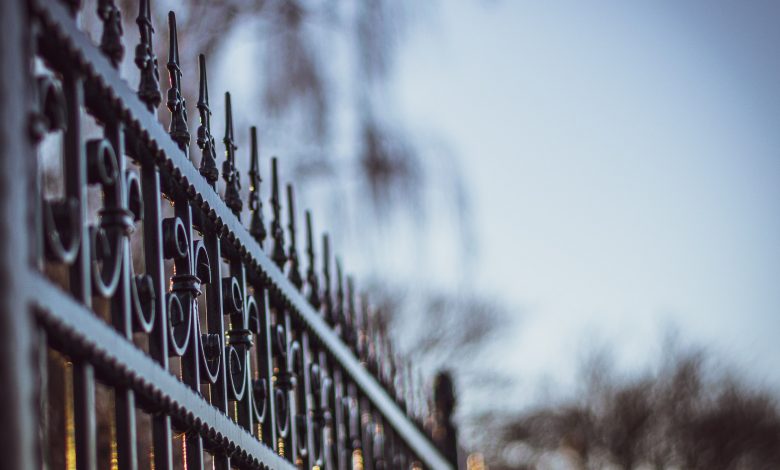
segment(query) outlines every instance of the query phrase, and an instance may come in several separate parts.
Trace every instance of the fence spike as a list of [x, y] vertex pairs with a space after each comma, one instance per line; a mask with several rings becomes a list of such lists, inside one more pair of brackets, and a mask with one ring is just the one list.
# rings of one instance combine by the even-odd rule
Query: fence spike
[[386, 385], [386, 357], [387, 353], [386, 348], [386, 333], [384, 324], [380, 324], [377, 330], [377, 334], [375, 340], [375, 347], [376, 353], [375, 357], [377, 361], [377, 376], [381, 384]]
[[251, 144], [251, 151], [249, 176], [250, 184], [249, 207], [251, 211], [250, 234], [257, 240], [261, 247], [267, 235], [263, 219], [262, 206], [262, 202], [259, 189], [262, 180], [259, 169], [259, 160], [257, 136], [257, 128], [253, 126], [250, 128]]
[[189, 153], [188, 148], [190, 140], [190, 136], [187, 126], [187, 122], [186, 103], [182, 95], [181, 82], [182, 74], [179, 61], [176, 21], [174, 12], [170, 11], [168, 16], [169, 28], [169, 58], [167, 64], [167, 68], [169, 72], [170, 87], [168, 91], [167, 102], [167, 106], [172, 115], [169, 129], [169, 133], [173, 139], [189, 159]]
[[357, 351], [359, 360], [365, 365], [368, 363], [368, 354], [369, 318], [369, 303], [367, 294], [364, 291], [360, 297], [360, 317], [357, 329]]
[[420, 420], [424, 424], [428, 417], [429, 408], [427, 387], [423, 378], [422, 371], [419, 367], [417, 368], [418, 382], [419, 403], [420, 409]]
[[307, 245], [306, 250], [308, 258], [307, 281], [309, 288], [308, 300], [315, 310], [319, 310], [321, 306], [318, 277], [316, 273], [315, 262], [315, 257], [312, 224], [310, 211], [306, 210], [305, 214], [306, 220]]
[[223, 140], [226, 151], [226, 159], [223, 163], [223, 178], [226, 184], [224, 199], [226, 204], [239, 219], [243, 204], [239, 194], [240, 186], [240, 176], [235, 166], [235, 152], [237, 148], [234, 137], [233, 121], [231, 99], [230, 92], [225, 92], [226, 122], [225, 136]]
[[402, 410], [406, 413], [407, 411], [407, 396], [405, 370], [406, 358], [400, 354], [397, 358], [397, 387], [395, 387], [397, 400]]
[[408, 415], [414, 419], [416, 419], [417, 415], [417, 400], [415, 394], [415, 384], [414, 380], [413, 367], [411, 363], [407, 363], [408, 389]]
[[204, 54], [199, 54], [199, 96], [197, 107], [200, 117], [200, 125], [197, 131], [197, 145], [202, 151], [202, 156], [200, 164], [199, 172], [213, 188], [216, 188], [216, 183], [219, 173], [216, 163], [216, 157], [215, 140], [211, 132], [210, 122], [211, 112], [209, 105], [208, 85], [205, 58]]
[[367, 332], [366, 337], [367, 361], [367, 366], [369, 370], [375, 377], [379, 377], [379, 367], [377, 343], [376, 338], [377, 340], [378, 329], [377, 325], [380, 312], [375, 309], [371, 318], [367, 318], [366, 327]]
[[150, 0], [140, 0], [138, 17], [136, 18], [136, 22], [139, 28], [140, 41], [135, 50], [135, 63], [140, 71], [140, 79], [137, 93], [139, 97], [147, 106], [149, 110], [153, 112], [159, 105], [161, 101], [161, 94], [160, 90], [158, 64], [153, 45], [153, 36], [154, 30], [151, 18]]
[[82, 6], [82, 0], [65, 0], [64, 2], [68, 8], [70, 15], [75, 18], [78, 14], [79, 11]]
[[272, 194], [270, 200], [273, 212], [273, 218], [271, 228], [274, 245], [272, 253], [272, 260], [276, 263], [279, 268], [283, 269], [287, 259], [284, 247], [284, 234], [282, 229], [281, 220], [278, 180], [277, 165], [277, 158], [273, 157], [271, 162], [272, 164]]
[[344, 305], [345, 296], [344, 292], [342, 268], [340, 259], [337, 256], [336, 261], [336, 281], [337, 285], [336, 296], [336, 301], [334, 315], [335, 324], [339, 334], [344, 339], [344, 330], [346, 323], [344, 319], [345, 312]]
[[409, 416], [414, 416], [415, 412], [415, 406], [416, 401], [414, 395], [414, 383], [413, 378], [412, 361], [410, 357], [406, 363], [407, 387], [407, 412]]
[[303, 281], [301, 277], [299, 266], [299, 262], [297, 250], [296, 237], [295, 211], [294, 202], [294, 194], [292, 185], [288, 183], [286, 187], [287, 191], [288, 207], [288, 215], [289, 221], [288, 226], [290, 238], [290, 242], [288, 258], [290, 262], [288, 277], [293, 284], [299, 289], [301, 289], [303, 285]]
[[345, 331], [345, 341], [350, 348], [357, 353], [356, 317], [354, 280], [352, 276], [347, 276], [347, 289], [348, 293], [347, 300], [347, 307], [345, 317], [345, 323], [344, 327]]
[[118, 67], [124, 55], [124, 47], [122, 41], [122, 35], [123, 31], [122, 24], [121, 13], [115, 4], [113, 0], [99, 0], [97, 9], [97, 13], [103, 24], [100, 46], [101, 51], [108, 57], [115, 69]]
[[396, 377], [395, 350], [394, 344], [389, 334], [385, 334], [385, 340], [386, 344], [385, 349], [387, 360], [386, 358], [387, 379], [386, 386], [390, 392], [391, 396], [396, 396], [396, 385], [395, 381]]
[[327, 322], [333, 326], [335, 325], [333, 307], [333, 303], [331, 287], [330, 258], [330, 252], [329, 237], [327, 233], [322, 235], [323, 251], [323, 294], [322, 298], [323, 304], [323, 313]]

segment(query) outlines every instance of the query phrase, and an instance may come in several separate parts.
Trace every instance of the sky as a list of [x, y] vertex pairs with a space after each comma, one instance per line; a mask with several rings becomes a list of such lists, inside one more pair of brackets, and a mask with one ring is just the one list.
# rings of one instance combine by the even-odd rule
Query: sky
[[[453, 275], [452, 250], [433, 254], [428, 273], [441, 282], [501, 299], [519, 318], [503, 341], [498, 364], [517, 374], [521, 401], [531, 400], [543, 383], [570, 389], [583, 355], [593, 348], [610, 346], [618, 365], [628, 370], [644, 367], [660, 356], [663, 337], [674, 328], [685, 342], [704, 346], [754, 380], [780, 389], [780, 339], [780, 139], [780, 2], [755, 0], [744, 2], [722, 0], [633, 2], [617, 1], [494, 1], [442, 2], [411, 27], [399, 48], [392, 88], [397, 113], [418, 138], [446, 141], [451, 165], [460, 167], [468, 193], [474, 233], [474, 264], [465, 281]], [[452, 235], [434, 226], [432, 238], [445, 240]]]

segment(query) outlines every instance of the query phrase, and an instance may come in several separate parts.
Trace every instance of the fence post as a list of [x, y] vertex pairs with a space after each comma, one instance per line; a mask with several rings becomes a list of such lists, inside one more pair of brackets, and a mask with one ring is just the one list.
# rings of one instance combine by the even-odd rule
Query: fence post
[[450, 373], [446, 371], [441, 371], [436, 376], [434, 381], [433, 392], [434, 401], [432, 437], [436, 445], [445, 458], [450, 462], [453, 468], [458, 468], [457, 455], [457, 430], [452, 420], [452, 416], [456, 402], [455, 392], [453, 382]]
[[28, 165], [31, 161], [28, 121], [31, 102], [30, 84], [30, 23], [27, 17], [27, 3], [23, 0], [0, 1], [0, 84], [0, 191], [0, 287], [0, 383], [3, 389], [0, 405], [0, 422], [3, 428], [3, 437], [0, 441], [0, 454], [3, 468], [29, 469], [35, 466], [35, 431], [37, 423], [34, 401], [34, 377], [32, 316], [29, 312], [25, 284], [29, 269], [28, 244], [28, 201], [34, 199], [27, 192]]

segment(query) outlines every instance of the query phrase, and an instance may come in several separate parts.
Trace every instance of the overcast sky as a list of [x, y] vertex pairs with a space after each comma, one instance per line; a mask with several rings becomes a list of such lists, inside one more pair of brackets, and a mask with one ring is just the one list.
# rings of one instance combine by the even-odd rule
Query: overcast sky
[[[661, 339], [670, 326], [678, 328], [683, 339], [710, 347], [756, 379], [780, 385], [780, 289], [780, 32], [780, 3], [773, 1], [547, 1], [439, 2], [436, 12], [414, 25], [402, 44], [393, 87], [405, 126], [447, 142], [465, 177], [470, 196], [477, 244], [473, 280], [479, 293], [498, 296], [522, 316], [503, 356], [526, 387], [526, 400], [542, 382], [571, 383], [580, 356], [593, 345], [613, 344], [619, 364], [632, 369], [658, 358]], [[443, 279], [451, 279], [449, 255], [441, 255], [432, 268]]]

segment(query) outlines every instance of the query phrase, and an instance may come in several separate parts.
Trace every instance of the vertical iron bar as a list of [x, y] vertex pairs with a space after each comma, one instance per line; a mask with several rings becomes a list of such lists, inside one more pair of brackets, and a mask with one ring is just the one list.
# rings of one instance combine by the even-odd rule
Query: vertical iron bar
[[343, 403], [345, 394], [344, 390], [341, 370], [337, 362], [332, 363], [333, 385], [333, 398], [332, 407], [334, 414], [334, 428], [335, 432], [334, 445], [334, 457], [337, 462], [337, 468], [340, 470], [350, 470], [351, 464], [347, 450], [347, 441], [345, 417]]
[[38, 435], [37, 450], [40, 468], [44, 470], [49, 470], [50, 466], [49, 457], [49, 441], [48, 430], [50, 429], [48, 407], [49, 403], [48, 398], [48, 343], [46, 331], [39, 326], [35, 328], [37, 355], [37, 374], [38, 378], [36, 395], [38, 404], [37, 411]]
[[[142, 188], [144, 208], [144, 246], [146, 272], [150, 274], [152, 278], [155, 292], [155, 324], [149, 339], [149, 348], [150, 354], [160, 365], [163, 369], [168, 370], [169, 365], [168, 352], [168, 339], [167, 312], [164, 292], [166, 292], [164, 276], [161, 222], [162, 221], [161, 206], [160, 172], [149, 154], [142, 161]], [[153, 433], [154, 469], [159, 470], [168, 470], [172, 468], [172, 437], [170, 416], [160, 413], [153, 416]]]
[[0, 383], [4, 384], [3, 398], [0, 402], [0, 422], [3, 426], [4, 438], [0, 440], [0, 454], [7, 468], [25, 468], [35, 461], [35, 423], [31, 422], [30, 416], [35, 416], [33, 375], [29, 373], [32, 366], [33, 326], [27, 303], [28, 298], [32, 293], [25, 290], [25, 280], [28, 270], [28, 242], [27, 209], [29, 193], [26, 183], [32, 151], [28, 137], [28, 108], [31, 102], [31, 75], [29, 19], [27, 15], [27, 2], [23, 0], [0, 1], [0, 38], [4, 44], [0, 51], [0, 78], [3, 85], [0, 89], [0, 133], [0, 239], [4, 240], [0, 248]]
[[[253, 403], [254, 397], [252, 391], [252, 386], [251, 363], [250, 358], [251, 350], [248, 345], [243, 352], [244, 366], [244, 378], [246, 386], [244, 397], [237, 405], [238, 423], [251, 433], [254, 433], [254, 428]], [[234, 260], [231, 264], [231, 274], [237, 271], [239, 284], [243, 293], [243, 302], [242, 323], [241, 328], [248, 329], [248, 313], [246, 309], [248, 294], [246, 268], [242, 262]]]
[[[223, 298], [221, 284], [222, 270], [221, 240], [216, 229], [210, 221], [204, 218], [203, 226], [204, 234], [204, 241], [208, 254], [211, 270], [211, 277], [213, 281], [207, 287], [207, 320], [209, 333], [219, 335], [223, 349], [226, 344], [224, 318], [222, 306]], [[226, 368], [226, 355], [222, 351], [223, 355], [218, 378], [216, 383], [210, 386], [211, 404], [225, 414], [228, 414], [228, 402]], [[224, 454], [214, 455], [214, 466], [216, 470], [230, 470], [230, 459]]]
[[306, 468], [311, 468], [315, 465], [314, 446], [314, 432], [312, 418], [313, 408], [310, 369], [310, 365], [313, 364], [311, 347], [308, 332], [303, 330], [301, 334], [301, 341], [303, 368], [303, 383], [299, 383], [297, 387], [303, 387], [301, 395], [304, 397], [304, 403], [298, 404], [300, 414], [302, 411], [306, 424], [305, 430], [306, 434], [298, 438], [305, 439], [307, 452], [306, 457]]
[[[92, 301], [91, 286], [89, 231], [87, 221], [87, 210], [86, 159], [81, 140], [80, 119], [83, 102], [83, 82], [74, 70], [64, 76], [64, 90], [67, 106], [68, 125], [64, 138], [64, 152], [65, 190], [67, 195], [78, 200], [81, 237], [82, 242], [75, 261], [70, 270], [70, 288], [75, 297], [91, 308]], [[74, 400], [76, 443], [76, 461], [78, 470], [96, 470], [96, 431], [94, 370], [91, 364], [81, 361], [74, 361]]]
[[[194, 293], [191, 297], [187, 297], [187, 301], [190, 305], [186, 308], [194, 310], [186, 310], [192, 314], [190, 325], [190, 340], [184, 354], [181, 358], [181, 369], [183, 381], [200, 394], [199, 345], [199, 317], [197, 313], [197, 301]], [[186, 198], [179, 198], [174, 205], [176, 216], [182, 220], [187, 237], [189, 257], [184, 263], [189, 263], [189, 273], [195, 274], [194, 265], [196, 261], [195, 244], [192, 225], [193, 217], [191, 205]], [[186, 449], [186, 469], [203, 470], [203, 445], [201, 436], [197, 432], [187, 431], [184, 438]], [[176, 274], [185, 274], [176, 269]]]
[[271, 312], [269, 302], [269, 292], [265, 287], [261, 287], [259, 292], [260, 323], [261, 339], [257, 349], [258, 359], [258, 366], [260, 369], [260, 376], [267, 380], [267, 400], [268, 411], [266, 419], [263, 425], [263, 434], [265, 442], [278, 453], [278, 446], [276, 420], [276, 411], [275, 388], [273, 377], [273, 366], [271, 326]]
[[[297, 463], [299, 455], [297, 429], [297, 412], [296, 387], [301, 385], [295, 385], [287, 392], [288, 402], [287, 411], [289, 415], [288, 455], [291, 462]], [[294, 338], [292, 334], [292, 323], [289, 312], [282, 306], [281, 301], [277, 311], [283, 316], [283, 324], [287, 340], [286, 341], [288, 348], [287, 372], [294, 375], [295, 363], [295, 359], [292, 355], [292, 347]]]
[[[116, 387], [115, 392], [115, 412], [118, 465], [119, 470], [135, 470], [138, 465], [137, 459], [135, 401], [134, 391], [125, 387]], [[132, 262], [130, 254], [130, 244], [129, 237], [122, 237], [121, 269], [119, 283], [116, 293], [112, 300], [112, 319], [115, 327], [128, 341], [132, 341], [132, 327], [130, 285], [130, 267]], [[120, 195], [118, 202], [121, 208], [127, 209], [127, 189], [125, 185], [125, 173], [126, 167], [124, 133], [123, 125], [118, 122], [110, 122], [105, 124], [105, 134], [114, 149], [117, 160], [118, 168], [117, 191]]]

